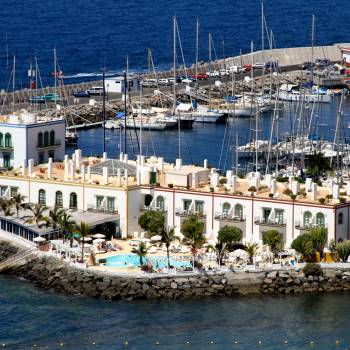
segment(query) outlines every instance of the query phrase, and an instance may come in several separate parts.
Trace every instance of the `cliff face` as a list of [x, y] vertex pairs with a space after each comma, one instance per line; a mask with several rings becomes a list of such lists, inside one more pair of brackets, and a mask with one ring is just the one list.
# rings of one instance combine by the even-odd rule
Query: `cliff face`
[[6, 241], [0, 241], [0, 262], [15, 254], [19, 252], [19, 248], [13, 245]]

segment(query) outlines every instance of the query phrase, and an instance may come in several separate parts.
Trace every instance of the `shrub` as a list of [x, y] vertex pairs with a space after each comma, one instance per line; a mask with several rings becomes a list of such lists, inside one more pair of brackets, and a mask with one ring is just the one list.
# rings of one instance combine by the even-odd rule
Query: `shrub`
[[236, 191], [232, 194], [237, 195], [243, 195], [243, 192], [239, 191]]
[[341, 242], [336, 244], [335, 249], [335, 250], [339, 257], [343, 262], [347, 262], [348, 258], [350, 254], [350, 241], [348, 240]]
[[275, 254], [282, 250], [284, 245], [283, 242], [283, 236], [276, 230], [268, 230], [263, 236], [263, 243], [268, 245]]
[[301, 254], [304, 260], [308, 261], [312, 260], [312, 259], [316, 252], [313, 245], [311, 240], [309, 234], [305, 233], [305, 234], [300, 235], [292, 241], [291, 248], [296, 250], [297, 252]]
[[332, 199], [333, 197], [333, 195], [332, 194], [328, 194], [327, 196], [326, 194], [326, 199]]
[[288, 182], [289, 180], [287, 177], [277, 176], [276, 179], [277, 182]]
[[165, 220], [164, 214], [158, 211], [148, 210], [150, 211], [146, 211], [139, 217], [138, 222], [139, 226], [143, 229], [147, 231], [149, 235], [160, 234], [161, 230], [164, 228]]
[[173, 188], [173, 184], [169, 183], [168, 186], [169, 188]]
[[319, 251], [321, 258], [323, 255], [324, 248], [327, 242], [328, 231], [327, 228], [323, 227], [316, 227], [309, 230], [308, 233], [313, 244], [313, 246], [318, 253]]
[[100, 264], [104, 264], [108, 261], [107, 260], [106, 258], [102, 258], [98, 260], [98, 263]]
[[339, 202], [341, 203], [345, 203], [346, 202], [346, 198], [342, 197], [339, 197]]
[[298, 197], [297, 196], [293, 194], [290, 196], [292, 200], [294, 200]]
[[213, 193], [215, 189], [213, 188], [215, 187], [210, 187], [210, 192], [212, 192]]
[[311, 276], [323, 276], [323, 271], [320, 265], [315, 263], [307, 263], [303, 269], [303, 271], [306, 277]]
[[259, 191], [260, 191], [264, 190], [268, 188], [268, 186], [264, 185], [263, 185], [259, 187]]
[[283, 192], [283, 194], [288, 195], [286, 196], [291, 196], [293, 194], [292, 190], [288, 188], [289, 189], [285, 189]]
[[222, 185], [227, 183], [227, 179], [228, 178], [224, 177], [220, 179], [219, 183]]
[[219, 230], [218, 235], [218, 240], [223, 243], [229, 244], [234, 242], [238, 242], [241, 241], [242, 237], [242, 231], [240, 228], [233, 226], [228, 226], [226, 225]]
[[325, 198], [320, 198], [319, 201], [319, 203], [324, 204], [326, 200]]
[[303, 178], [299, 177], [295, 177], [295, 181], [296, 181], [300, 184], [304, 184], [305, 182], [305, 180]]
[[186, 189], [189, 190], [190, 188], [189, 184], [188, 186], [187, 184]]
[[269, 198], [273, 198], [274, 197], [273, 193], [269, 193]]
[[345, 191], [341, 191], [339, 194], [341, 195], [339, 196], [346, 196], [347, 195]]
[[256, 192], [257, 191], [255, 186], [250, 186], [248, 189], [249, 192]]

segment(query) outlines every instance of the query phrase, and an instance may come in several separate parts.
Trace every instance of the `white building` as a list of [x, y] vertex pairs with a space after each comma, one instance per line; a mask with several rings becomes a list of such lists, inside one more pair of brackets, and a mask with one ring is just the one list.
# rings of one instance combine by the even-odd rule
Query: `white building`
[[[0, 196], [9, 196], [20, 192], [31, 203], [41, 203], [50, 207], [59, 206], [83, 215], [88, 212], [95, 213], [103, 212], [106, 217], [100, 219], [100, 224], [104, 220], [115, 223], [115, 233], [125, 238], [140, 235], [142, 230], [138, 225], [138, 217], [146, 210], [151, 209], [161, 211], [165, 214], [167, 225], [173, 226], [179, 234], [182, 222], [188, 215], [195, 213], [205, 224], [205, 235], [208, 240], [215, 241], [219, 229], [226, 225], [237, 226], [242, 230], [243, 242], [261, 242], [265, 232], [272, 229], [280, 232], [287, 248], [295, 238], [314, 226], [323, 226], [328, 228], [328, 240], [349, 239], [350, 227], [350, 184], [343, 189], [331, 182], [319, 187], [309, 179], [302, 186], [292, 179], [287, 183], [279, 183], [269, 175], [262, 179], [259, 173], [251, 173], [246, 179], [239, 179], [229, 171], [223, 179], [218, 173], [205, 167], [185, 166], [178, 159], [175, 165], [164, 163], [163, 159], [154, 157], [147, 159], [140, 157], [135, 162], [122, 155], [119, 160], [90, 158], [85, 160], [81, 156], [81, 151], [77, 150], [71, 160], [66, 156], [64, 162], [50, 162], [44, 166], [34, 167], [30, 161], [28, 169], [16, 169], [0, 175]], [[1, 218], [2, 222], [8, 218]]]
[[[124, 87], [125, 85], [124, 80], [124, 76], [119, 76], [115, 77], [110, 77], [105, 79], [105, 87], [106, 93], [124, 93]], [[136, 75], [128, 75], [127, 80], [127, 85], [130, 92], [139, 90], [139, 81]]]
[[33, 159], [35, 164], [46, 163], [50, 157], [54, 160], [63, 160], [65, 152], [65, 119], [48, 120], [38, 118], [35, 114], [22, 110], [11, 115], [5, 116], [0, 116], [0, 167], [10, 168], [11, 167], [17, 168], [27, 164], [29, 159]]

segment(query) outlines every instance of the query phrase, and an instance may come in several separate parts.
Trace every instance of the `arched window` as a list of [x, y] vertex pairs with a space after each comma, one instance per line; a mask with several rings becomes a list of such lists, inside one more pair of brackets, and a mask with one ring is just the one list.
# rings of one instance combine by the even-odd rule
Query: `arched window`
[[12, 147], [12, 139], [11, 134], [7, 133], [5, 135], [5, 147]]
[[63, 206], [63, 195], [61, 191], [57, 191], [55, 197], [55, 206], [58, 207], [62, 208]]
[[3, 135], [4, 134], [0, 133], [0, 147], [3, 147]]
[[51, 146], [55, 145], [55, 131], [53, 130], [51, 131], [50, 132], [50, 144]]
[[77, 197], [76, 192], [75, 194], [74, 192], [70, 194], [70, 198], [69, 207], [73, 209], [77, 209]]
[[235, 217], [242, 219], [243, 217], [243, 208], [241, 204], [236, 204], [235, 207]]
[[164, 197], [162, 196], [158, 196], [156, 199], [156, 207], [162, 210], [164, 210]]
[[39, 132], [38, 134], [38, 138], [37, 143], [38, 147], [42, 147], [43, 145], [43, 136], [42, 132]]
[[311, 224], [312, 219], [312, 215], [311, 212], [307, 211], [303, 214], [303, 226], [306, 227], [310, 226]]
[[339, 213], [338, 216], [338, 222], [339, 226], [341, 224], [343, 224], [343, 213]]
[[222, 215], [224, 216], [228, 216], [229, 213], [231, 209], [231, 205], [228, 203], [224, 203], [222, 209]]
[[39, 191], [39, 196], [38, 200], [39, 204], [46, 205], [46, 194], [45, 190], [41, 189]]
[[144, 205], [148, 207], [148, 205], [149, 207], [153, 199], [152, 195], [146, 194], [148, 195], [145, 195]]
[[316, 222], [317, 226], [319, 226], [324, 227], [325, 225], [325, 217], [323, 213], [317, 213], [316, 218]]
[[45, 131], [44, 134], [44, 146], [49, 146], [49, 135], [48, 131]]

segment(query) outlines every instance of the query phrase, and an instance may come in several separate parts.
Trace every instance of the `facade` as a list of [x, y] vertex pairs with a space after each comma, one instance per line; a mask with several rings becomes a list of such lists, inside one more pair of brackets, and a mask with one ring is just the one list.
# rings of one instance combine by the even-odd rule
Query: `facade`
[[[350, 202], [338, 199], [339, 187], [333, 183], [320, 187], [307, 180], [305, 185], [299, 185], [293, 179], [286, 183], [277, 183], [269, 174], [262, 180], [259, 173], [252, 173], [245, 179], [238, 179], [229, 172], [223, 178], [217, 173], [204, 167], [184, 166], [178, 160], [176, 165], [167, 164], [160, 158], [150, 158], [138, 157], [137, 161], [130, 161], [122, 154], [120, 160], [112, 160], [92, 158], [86, 159], [81, 158], [81, 153], [78, 149], [71, 160], [66, 156], [64, 162], [49, 163], [46, 167], [29, 167], [24, 170], [13, 170], [0, 175], [0, 197], [8, 197], [20, 192], [31, 203], [40, 203], [50, 207], [58, 206], [79, 212], [100, 212], [117, 214], [115, 234], [125, 238], [139, 236], [142, 230], [138, 225], [138, 218], [146, 210], [156, 210], [164, 212], [168, 226], [174, 226], [176, 231], [180, 233], [181, 224], [188, 215], [195, 213], [205, 224], [205, 233], [208, 241], [215, 241], [220, 228], [226, 225], [239, 227], [243, 234], [243, 242], [261, 242], [265, 232], [272, 229], [281, 233], [287, 248], [297, 236], [316, 226], [325, 226], [328, 230], [328, 240], [349, 239], [350, 225]], [[340, 193], [348, 200], [350, 193], [348, 185], [345, 192], [341, 188]], [[328, 198], [326, 203], [320, 203], [319, 198]], [[289, 195], [295, 192], [295, 198]]]
[[47, 121], [39, 119], [36, 115], [25, 111], [20, 112], [12, 115], [0, 117], [0, 167], [9, 168], [11, 167], [16, 168], [26, 165], [29, 159], [33, 159], [35, 164], [46, 163], [50, 157], [54, 160], [63, 160], [65, 152], [65, 120], [61, 119]]
[[[124, 85], [125, 87], [124, 81], [124, 77], [123, 76], [119, 76], [115, 77], [105, 78], [105, 87], [106, 93], [124, 93]], [[138, 91], [139, 89], [139, 81], [137, 77], [138, 76], [130, 75], [127, 78], [127, 83], [129, 91]]]

